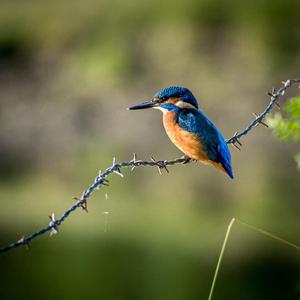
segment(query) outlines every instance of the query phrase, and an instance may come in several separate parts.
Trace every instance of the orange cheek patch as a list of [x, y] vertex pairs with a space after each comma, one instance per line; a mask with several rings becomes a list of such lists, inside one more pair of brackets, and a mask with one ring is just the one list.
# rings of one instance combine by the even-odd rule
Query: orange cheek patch
[[168, 100], [163, 103], [168, 103], [176, 105], [175, 104], [180, 101], [180, 99], [178, 98], [169, 98]]

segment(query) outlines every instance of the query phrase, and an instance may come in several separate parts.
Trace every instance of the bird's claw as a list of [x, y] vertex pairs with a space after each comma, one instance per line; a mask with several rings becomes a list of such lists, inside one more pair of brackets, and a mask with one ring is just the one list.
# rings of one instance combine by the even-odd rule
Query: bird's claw
[[181, 158], [185, 160], [183, 163], [184, 164], [186, 164], [192, 161], [192, 160], [189, 156], [185, 155], [184, 154]]

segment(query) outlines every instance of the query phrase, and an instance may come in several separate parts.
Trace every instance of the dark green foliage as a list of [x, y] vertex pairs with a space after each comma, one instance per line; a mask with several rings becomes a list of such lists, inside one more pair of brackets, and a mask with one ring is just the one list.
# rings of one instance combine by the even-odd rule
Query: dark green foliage
[[[284, 141], [300, 141], [300, 96], [295, 98], [290, 99], [288, 103], [285, 105], [284, 110], [287, 113], [286, 117], [279, 113], [276, 113], [274, 117], [269, 119], [269, 124], [274, 130], [275, 136], [280, 139]], [[300, 161], [300, 154], [296, 155], [296, 160], [299, 167]]]

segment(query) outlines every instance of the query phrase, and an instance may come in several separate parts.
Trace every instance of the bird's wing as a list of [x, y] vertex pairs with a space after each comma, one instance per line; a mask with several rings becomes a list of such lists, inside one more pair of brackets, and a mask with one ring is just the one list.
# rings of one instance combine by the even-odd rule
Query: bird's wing
[[231, 156], [227, 144], [222, 135], [215, 125], [199, 110], [193, 109], [185, 109], [180, 112], [177, 117], [179, 125], [186, 130], [193, 133], [198, 136], [201, 140], [206, 149], [205, 149], [209, 158], [213, 161], [217, 163], [221, 163], [224, 168], [229, 175], [232, 176], [231, 165]]

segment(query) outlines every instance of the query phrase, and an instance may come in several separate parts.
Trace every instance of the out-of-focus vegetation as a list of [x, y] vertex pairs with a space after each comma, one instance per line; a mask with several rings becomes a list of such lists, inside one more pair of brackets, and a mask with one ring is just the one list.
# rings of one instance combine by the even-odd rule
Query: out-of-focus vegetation
[[[281, 114], [277, 113], [273, 119], [269, 119], [270, 126], [274, 128], [275, 135], [280, 139], [284, 141], [290, 141], [288, 140], [296, 141], [300, 140], [300, 96], [292, 99], [286, 104], [285, 109], [288, 115], [285, 119]], [[295, 158], [297, 162], [299, 169], [300, 167], [300, 153]]]
[[291, 99], [285, 106], [285, 111], [289, 114], [287, 118], [283, 118], [281, 114], [277, 113], [274, 118], [275, 119], [268, 121], [270, 122], [272, 127], [274, 127], [276, 136], [281, 139], [285, 141], [293, 140], [296, 141], [300, 139], [300, 122], [299, 124], [300, 118], [300, 97], [299, 97]]
[[[0, 245], [11, 242], [47, 223], [47, 216], [53, 211], [59, 215], [72, 203], [72, 196], [81, 194], [100, 169], [110, 165], [113, 155], [119, 160], [129, 160], [135, 151], [142, 158], [172, 158], [182, 155], [168, 140], [163, 130], [158, 112], [129, 112], [125, 109], [128, 105], [150, 97], [159, 89], [168, 85], [182, 85], [190, 88], [198, 99], [201, 107], [228, 138], [252, 119], [251, 112], [263, 109], [269, 100], [264, 92], [282, 80], [299, 76], [300, 54], [300, 2], [296, 0], [224, 1], [219, 0], [159, 1], [35, 1], [1, 0], [0, 8]], [[145, 168], [126, 173], [124, 178], [113, 178], [109, 187], [95, 193], [89, 205], [89, 214], [77, 212], [65, 223], [57, 236], [40, 238], [31, 245], [31, 250], [22, 249], [0, 256], [1, 276], [0, 299], [77, 299], [81, 298], [113, 300], [206, 299], [227, 223], [233, 216], [266, 229], [299, 244], [300, 184], [292, 155], [299, 152], [299, 143], [279, 143], [269, 130], [260, 126], [244, 139], [242, 152], [232, 151], [235, 180], [230, 180], [211, 167], [196, 164], [172, 167], [169, 175], [159, 176], [156, 169]], [[300, 273], [299, 253], [238, 226], [233, 229], [215, 291], [214, 299], [297, 299], [300, 295], [299, 281]], [[298, 95], [300, 90], [292, 89], [289, 96]]]

